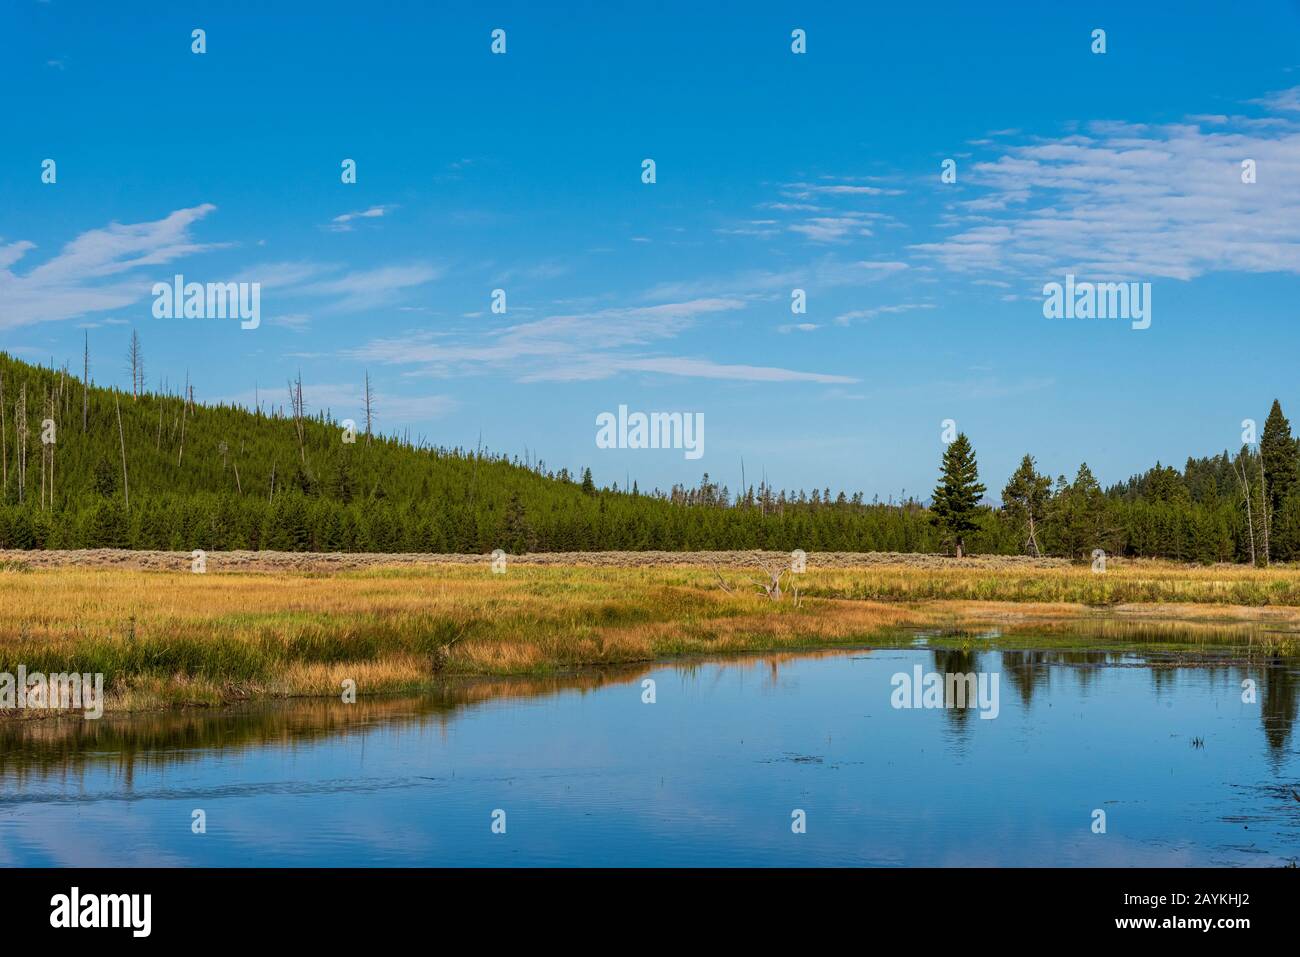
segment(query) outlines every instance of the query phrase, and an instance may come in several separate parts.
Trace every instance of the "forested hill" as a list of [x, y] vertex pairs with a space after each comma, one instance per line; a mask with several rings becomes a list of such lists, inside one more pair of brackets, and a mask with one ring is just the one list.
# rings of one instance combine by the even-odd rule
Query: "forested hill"
[[[185, 388], [168, 395], [83, 385], [76, 371], [41, 368], [0, 353], [0, 487], [0, 548], [265, 549], [335, 551], [422, 551], [470, 553], [615, 549], [744, 549], [942, 552], [949, 544], [927, 510], [915, 501], [884, 504], [825, 490], [795, 493], [759, 487], [735, 493], [704, 478], [698, 487], [649, 492], [596, 488], [587, 469], [581, 476], [482, 451], [427, 446], [394, 435], [367, 434], [362, 421], [352, 443], [322, 409], [295, 415], [293, 387], [277, 389], [277, 400], [257, 411], [190, 400]], [[1263, 559], [1263, 521], [1271, 521], [1270, 555], [1288, 558], [1300, 548], [1300, 502], [1285, 494], [1265, 513], [1271, 494], [1260, 491], [1248, 526], [1245, 499], [1261, 456], [1244, 453], [1188, 462], [1188, 474], [1161, 467], [1103, 493], [1085, 465], [1071, 482], [1035, 475], [1045, 494], [1026, 498], [1026, 508], [979, 508], [965, 547], [970, 552], [1015, 553], [1034, 549], [1026, 535], [1027, 510], [1036, 519], [1035, 543], [1042, 552], [1086, 557], [1091, 550], [1214, 561]], [[45, 443], [45, 419], [54, 421], [53, 443]], [[1238, 464], [1246, 470], [1246, 484], [1234, 476]]]
[[[281, 386], [260, 411], [187, 401], [184, 395], [84, 387], [76, 372], [37, 367], [0, 353], [0, 405], [3, 409], [3, 493], [0, 497], [0, 548], [96, 547], [460, 552], [469, 553], [613, 549], [812, 548], [932, 550], [940, 545], [921, 508], [800, 505], [775, 492], [751, 492], [752, 509], [719, 508], [730, 492], [705, 480], [700, 487], [647, 494], [596, 488], [587, 469], [581, 476], [484, 452], [419, 445], [398, 436], [368, 435], [360, 421], [353, 444], [344, 441], [344, 429], [318, 409], [295, 417], [290, 387]], [[42, 445], [42, 420], [55, 421], [54, 446]], [[19, 435], [25, 397], [26, 437]]]

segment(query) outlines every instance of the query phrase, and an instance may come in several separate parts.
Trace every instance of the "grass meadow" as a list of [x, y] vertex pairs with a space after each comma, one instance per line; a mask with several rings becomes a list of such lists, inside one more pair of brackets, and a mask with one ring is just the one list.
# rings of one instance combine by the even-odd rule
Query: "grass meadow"
[[1059, 562], [873, 559], [857, 566], [809, 555], [807, 573], [782, 578], [783, 597], [773, 601], [761, 588], [778, 556], [684, 556], [640, 565], [635, 554], [581, 565], [518, 560], [496, 575], [486, 557], [436, 562], [361, 563], [324, 570], [298, 558], [292, 567], [227, 565], [214, 552], [205, 575], [188, 572], [188, 556], [175, 556], [171, 569], [124, 567], [109, 561], [26, 562], [11, 555], [0, 558], [0, 672], [103, 672], [112, 711], [219, 705], [259, 697], [338, 696], [349, 678], [361, 695], [421, 690], [453, 676], [552, 676], [591, 666], [628, 665], [685, 656], [905, 644], [924, 634], [931, 642], [1006, 647], [1138, 648], [1274, 655], [1300, 652], [1300, 569], [1110, 561], [1104, 574]]

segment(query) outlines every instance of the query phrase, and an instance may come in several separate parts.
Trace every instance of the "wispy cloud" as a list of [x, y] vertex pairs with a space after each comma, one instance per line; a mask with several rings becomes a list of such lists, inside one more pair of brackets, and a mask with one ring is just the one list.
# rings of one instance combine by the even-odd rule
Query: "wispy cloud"
[[332, 312], [360, 311], [390, 304], [399, 300], [405, 291], [438, 280], [444, 273], [443, 268], [427, 263], [411, 263], [350, 272], [336, 278], [324, 279], [298, 287], [298, 291], [307, 295], [328, 297], [334, 300], [326, 308]]
[[[210, 203], [175, 211], [159, 220], [130, 224], [115, 223], [81, 233], [46, 261], [23, 273], [17, 268], [37, 247], [26, 239], [0, 243], [0, 329], [15, 328], [36, 323], [93, 317], [95, 313], [124, 310], [148, 299], [153, 282], [171, 277], [149, 267], [166, 266], [201, 254], [236, 246], [229, 242], [201, 242], [192, 237], [192, 228], [217, 208]], [[264, 302], [264, 306], [281, 309], [279, 324], [299, 327], [306, 321], [304, 309], [285, 309], [284, 301], [297, 297], [325, 300], [314, 312], [360, 312], [400, 301], [409, 291], [439, 279], [445, 270], [436, 265], [419, 262], [349, 270], [335, 264], [300, 261], [250, 265], [231, 276], [213, 277], [260, 283], [262, 289], [281, 292], [279, 304]]]
[[794, 199], [807, 201], [819, 196], [867, 196], [900, 195], [902, 191], [897, 189], [866, 185], [860, 183], [846, 182], [804, 183], [786, 183], [782, 189], [783, 194]]
[[185, 257], [225, 247], [229, 244], [196, 242], [190, 235], [191, 227], [216, 209], [211, 203], [178, 210], [159, 220], [133, 224], [113, 224], [81, 233], [50, 259], [21, 275], [11, 269], [37, 246], [24, 240], [0, 245], [0, 328], [14, 328], [35, 323], [79, 318], [98, 312], [122, 309], [147, 297], [150, 285], [138, 275], [145, 267], [164, 265]]
[[332, 232], [348, 232], [354, 229], [353, 221], [361, 219], [377, 219], [382, 218], [398, 207], [394, 205], [376, 205], [361, 211], [349, 212], [337, 216], [323, 228]]
[[898, 314], [918, 310], [929, 310], [937, 308], [934, 303], [903, 303], [871, 307], [848, 311], [838, 314], [833, 320], [836, 325], [846, 326], [856, 322], [869, 320], [885, 315]]
[[498, 330], [480, 330], [469, 343], [464, 336], [452, 341], [423, 332], [403, 337], [377, 339], [346, 355], [363, 361], [420, 366], [415, 374], [440, 375], [494, 372], [511, 375], [521, 382], [604, 380], [621, 373], [656, 373], [697, 378], [827, 382], [853, 381], [844, 377], [769, 367], [722, 364], [706, 358], [674, 356], [646, 353], [647, 348], [682, 335], [702, 318], [743, 309], [747, 302], [739, 298], [709, 297], [644, 306], [625, 306], [553, 315]]
[[781, 200], [760, 204], [764, 209], [795, 214], [795, 218], [783, 223], [779, 230], [774, 223], [769, 229], [771, 234], [781, 231], [793, 233], [815, 243], [846, 243], [856, 238], [873, 236], [876, 227], [892, 222], [891, 217], [877, 210], [860, 209], [862, 200], [901, 195], [900, 189], [870, 184], [870, 177], [837, 177], [828, 175], [815, 182], [791, 182], [780, 186]]
[[[953, 271], [1014, 274], [1035, 277], [1073, 271], [1101, 278], [1167, 277], [1186, 280], [1214, 271], [1300, 273], [1300, 194], [1292, 187], [1300, 178], [1300, 116], [1232, 117], [1157, 126], [1123, 122], [1094, 122], [1075, 134], [1008, 147], [996, 160], [974, 164], [966, 181], [981, 193], [975, 199], [953, 203], [950, 221], [957, 231], [945, 240], [914, 245], [912, 249]], [[1271, 95], [1257, 102], [1274, 113], [1300, 110], [1300, 87]], [[1254, 160], [1258, 181], [1242, 182], [1242, 162]]]
[[819, 290], [869, 285], [902, 274], [910, 268], [907, 263], [896, 260], [851, 260], [834, 257], [824, 257], [810, 263], [777, 270], [746, 270], [723, 276], [660, 283], [646, 292], [645, 297], [653, 300], [719, 296], [746, 300], [775, 298], [778, 294], [785, 295], [794, 287], [815, 288]]
[[854, 237], [864, 237], [874, 235], [870, 225], [879, 216], [863, 213], [846, 213], [841, 215], [811, 217], [788, 226], [788, 230], [804, 236], [809, 240], [826, 243], [844, 242]]

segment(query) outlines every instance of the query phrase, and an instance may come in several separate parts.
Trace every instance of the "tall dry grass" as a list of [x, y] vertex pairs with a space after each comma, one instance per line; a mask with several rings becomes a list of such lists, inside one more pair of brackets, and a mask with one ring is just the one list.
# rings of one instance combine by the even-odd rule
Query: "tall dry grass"
[[[110, 691], [109, 708], [136, 709], [178, 704], [216, 704], [259, 696], [338, 695], [345, 679], [355, 680], [359, 693], [410, 690], [451, 675], [545, 675], [580, 666], [625, 664], [683, 655], [897, 642], [921, 628], [976, 632], [991, 628], [1024, 637], [1035, 633], [1086, 646], [1100, 637], [1094, 606], [1113, 606], [1118, 620], [1152, 616], [1150, 602], [1180, 602], [1161, 606], [1167, 618], [1229, 617], [1243, 626], [1235, 631], [1221, 629], [1223, 643], [1240, 639], [1242, 628], [1267, 627], [1276, 637], [1270, 647], [1289, 651], [1300, 622], [1300, 575], [1293, 570], [1197, 569], [1162, 563], [1116, 563], [1101, 577], [1084, 568], [1041, 566], [880, 566], [818, 569], [815, 554], [800, 579], [801, 601], [770, 602], [759, 595], [748, 572], [732, 568], [719, 572], [702, 564], [652, 567], [513, 565], [505, 575], [492, 574], [485, 563], [387, 566], [328, 573], [313, 571], [207, 574], [95, 568], [0, 568], [0, 671], [103, 672]], [[1214, 643], [1213, 628], [1201, 628], [1195, 642]], [[1177, 645], [1178, 627], [1171, 626], [1161, 639]], [[1123, 640], [1114, 627], [1106, 642]], [[1072, 632], [1053, 623], [1074, 622]]]

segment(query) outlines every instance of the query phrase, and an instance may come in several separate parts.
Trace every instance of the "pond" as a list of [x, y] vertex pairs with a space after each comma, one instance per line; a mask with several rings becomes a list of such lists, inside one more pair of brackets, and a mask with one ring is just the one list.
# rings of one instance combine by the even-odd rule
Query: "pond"
[[466, 681], [420, 697], [274, 703], [218, 712], [0, 722], [0, 865], [613, 866], [1185, 866], [1282, 866], [1300, 857], [1300, 759], [1294, 734], [1300, 678], [1296, 661], [1108, 652], [953, 650], [931, 647], [924, 636], [906, 648], [754, 656], [645, 666], [538, 680]]

